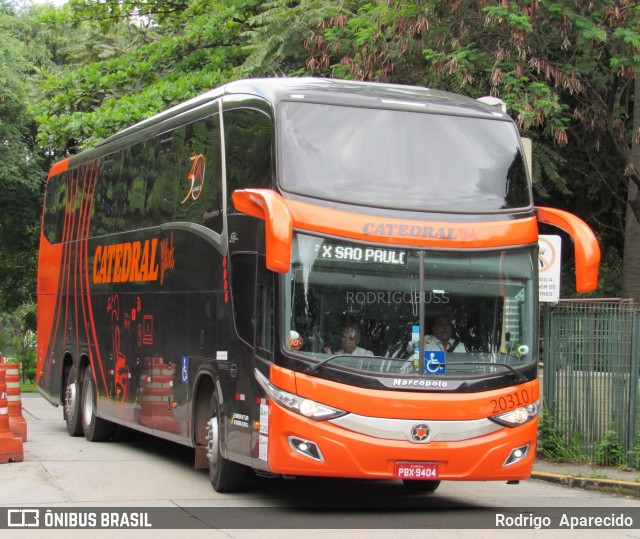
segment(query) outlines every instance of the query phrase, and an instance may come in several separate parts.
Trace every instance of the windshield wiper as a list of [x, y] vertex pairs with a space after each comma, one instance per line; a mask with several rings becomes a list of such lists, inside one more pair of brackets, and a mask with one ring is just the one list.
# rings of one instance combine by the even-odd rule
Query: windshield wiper
[[316, 373], [319, 368], [335, 359], [340, 358], [359, 358], [368, 360], [375, 359], [388, 359], [396, 361], [403, 361], [396, 358], [386, 358], [379, 356], [367, 356], [363, 355], [343, 354], [336, 354], [320, 361], [310, 366], [309, 367], [306, 372], [310, 374]]
[[494, 365], [503, 367], [510, 371], [510, 373], [514, 375], [516, 382], [527, 382], [528, 380], [523, 374], [517, 371], [511, 366], [505, 363], [495, 362], [489, 362], [491, 363], [483, 362], [458, 362], [447, 365], [450, 367], [456, 365], [479, 365], [490, 366]]
[[[344, 357], [354, 357], [352, 354], [338, 354], [331, 356], [320, 361], [310, 366], [307, 370], [307, 374], [312, 374], [316, 372], [322, 366], [332, 361], [337, 358]], [[362, 357], [371, 357], [369, 356], [360, 356]], [[355, 356], [355, 357], [359, 357], [359, 356]]]

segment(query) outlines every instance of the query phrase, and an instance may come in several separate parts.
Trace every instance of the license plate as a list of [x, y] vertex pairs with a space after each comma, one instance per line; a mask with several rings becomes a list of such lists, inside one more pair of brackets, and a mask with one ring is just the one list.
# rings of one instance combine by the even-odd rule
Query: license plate
[[397, 478], [404, 479], [429, 480], [438, 479], [439, 473], [439, 463], [419, 462], [396, 462], [395, 469], [395, 475]]

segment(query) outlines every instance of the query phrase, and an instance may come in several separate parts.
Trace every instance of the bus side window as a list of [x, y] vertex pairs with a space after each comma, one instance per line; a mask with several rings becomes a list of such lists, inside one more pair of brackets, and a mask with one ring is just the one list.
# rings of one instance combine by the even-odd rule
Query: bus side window
[[127, 148], [124, 153], [122, 171], [119, 182], [115, 185], [114, 204], [117, 211], [115, 215], [122, 215], [122, 218], [117, 218], [116, 231], [133, 230], [141, 227], [144, 223], [145, 204], [147, 179], [152, 156], [153, 142], [148, 140]]
[[105, 157], [101, 162], [92, 205], [91, 234], [92, 237], [108, 234], [122, 229], [116, 226], [116, 219], [122, 219], [122, 215], [117, 213], [117, 208], [114, 203], [115, 197], [115, 189], [120, 177], [122, 161], [122, 152], [116, 152]]
[[268, 115], [255, 109], [232, 109], [224, 113], [224, 127], [226, 156], [227, 208], [230, 213], [235, 211], [231, 197], [234, 190], [252, 188], [272, 188], [272, 167], [271, 163], [272, 141], [271, 121]]
[[45, 236], [50, 243], [58, 243], [62, 241], [62, 236], [64, 220], [67, 172], [53, 177], [48, 181], [46, 194], [43, 224], [43, 231]]
[[258, 256], [257, 279], [257, 300], [256, 311], [257, 325], [256, 348], [262, 356], [268, 359], [272, 358], [275, 311], [274, 310], [274, 296], [273, 273], [266, 268], [265, 256]]
[[176, 211], [175, 221], [184, 221], [202, 224], [221, 234], [223, 227], [222, 200], [222, 176], [219, 119], [219, 115], [215, 114], [188, 125], [184, 129], [183, 140], [183, 150], [180, 160], [181, 165], [179, 175]]
[[[87, 174], [87, 168], [89, 165], [85, 163], [68, 171], [68, 183], [69, 195], [66, 200], [66, 213], [72, 227], [69, 231], [75, 237], [81, 233], [77, 225], [80, 221], [83, 198], [85, 196], [83, 184]], [[71, 238], [67, 236], [66, 240], [69, 241]]]
[[255, 319], [254, 315], [255, 303], [256, 281], [256, 254], [236, 254], [231, 257], [230, 271], [231, 277], [231, 292], [235, 326], [237, 335], [252, 347], [254, 343]]
[[144, 214], [142, 222], [143, 226], [156, 226], [173, 220], [178, 187], [176, 180], [180, 175], [184, 137], [184, 127], [171, 132], [160, 134], [149, 144], [150, 156], [146, 188], [146, 196]]

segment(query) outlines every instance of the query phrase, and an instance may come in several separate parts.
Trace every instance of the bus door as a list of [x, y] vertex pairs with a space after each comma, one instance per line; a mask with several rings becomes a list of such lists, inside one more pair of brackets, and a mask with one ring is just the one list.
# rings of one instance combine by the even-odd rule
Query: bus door
[[257, 282], [256, 277], [258, 256], [255, 252], [249, 253], [241, 252], [232, 255], [230, 261], [230, 276], [232, 312], [229, 344], [226, 365], [219, 365], [219, 374], [223, 395], [224, 422], [226, 433], [225, 445], [229, 456], [233, 455], [234, 459], [250, 466], [250, 457], [251, 437], [254, 420], [251, 416], [251, 401], [255, 400], [253, 367], [255, 359], [255, 313]]
[[274, 274], [267, 269], [263, 255], [247, 254], [242, 253], [231, 256], [231, 282], [233, 309], [233, 330], [236, 334], [235, 345], [229, 347], [227, 369], [219, 371], [227, 406], [225, 406], [227, 431], [226, 445], [228, 452], [235, 455], [236, 459], [253, 467], [267, 469], [266, 448], [260, 445], [260, 431], [253, 426], [264, 423], [264, 414], [267, 402], [260, 398], [263, 393], [255, 378], [254, 371], [257, 367], [266, 376], [273, 356], [274, 336]]
[[[267, 269], [264, 256], [259, 256], [258, 261], [256, 285], [256, 299], [255, 318], [256, 322], [255, 341], [254, 369], [258, 369], [263, 374], [268, 377], [275, 347], [275, 290], [274, 286], [275, 274]], [[251, 404], [253, 413], [251, 420], [260, 427], [252, 430], [251, 450], [252, 468], [268, 470], [267, 459], [268, 405], [265, 398], [261, 397], [265, 391], [258, 385], [256, 378], [252, 375], [251, 380], [255, 397]]]

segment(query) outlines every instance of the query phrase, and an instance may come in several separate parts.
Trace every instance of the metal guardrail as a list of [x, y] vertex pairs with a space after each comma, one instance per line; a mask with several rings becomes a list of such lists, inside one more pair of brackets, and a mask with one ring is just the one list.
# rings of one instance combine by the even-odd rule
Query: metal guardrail
[[629, 300], [562, 300], [556, 305], [545, 304], [542, 309], [543, 333], [541, 348], [544, 406], [555, 429], [565, 437], [566, 443], [579, 446], [581, 454], [590, 462], [602, 457], [603, 445], [607, 439], [615, 439], [621, 446], [628, 464], [636, 465], [639, 427], [638, 416], [640, 333], [640, 305]]

